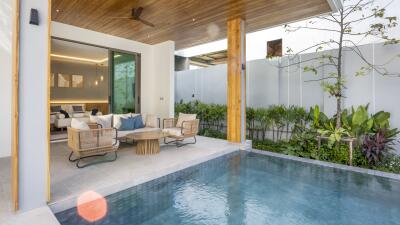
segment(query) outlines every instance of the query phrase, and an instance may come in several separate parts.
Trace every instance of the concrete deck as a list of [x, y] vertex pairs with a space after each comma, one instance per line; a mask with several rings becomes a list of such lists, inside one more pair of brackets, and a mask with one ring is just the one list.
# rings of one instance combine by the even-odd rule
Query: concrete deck
[[11, 213], [4, 217], [5, 218], [0, 218], [0, 225], [25, 225], [29, 224], [36, 225], [60, 225], [58, 221], [48, 206], [43, 206], [45, 207], [35, 209], [27, 212], [13, 213]]

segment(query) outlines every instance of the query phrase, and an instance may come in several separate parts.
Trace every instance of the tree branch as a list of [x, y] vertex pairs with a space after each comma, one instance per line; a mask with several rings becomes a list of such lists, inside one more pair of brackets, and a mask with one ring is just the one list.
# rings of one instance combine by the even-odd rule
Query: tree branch
[[336, 77], [324, 77], [324, 78], [309, 80], [303, 82], [317, 82], [326, 80], [331, 79], [336, 79]]
[[335, 32], [340, 33], [340, 31], [338, 30], [329, 29], [325, 28], [310, 27], [304, 26], [288, 26], [289, 28], [285, 30], [288, 32], [293, 32], [297, 31], [301, 29], [306, 29], [315, 30], [324, 31]]
[[353, 44], [353, 47], [346, 47], [346, 48], [351, 50], [355, 53], [367, 64], [369, 68], [382, 75], [387, 76], [400, 76], [400, 73], [389, 73], [387, 69], [383, 67], [385, 66], [395, 59], [395, 57], [393, 57], [387, 62], [383, 64], [374, 64], [370, 62], [365, 58], [363, 54], [359, 48], [353, 41], [349, 40], [345, 40], [343, 41], [349, 42]]

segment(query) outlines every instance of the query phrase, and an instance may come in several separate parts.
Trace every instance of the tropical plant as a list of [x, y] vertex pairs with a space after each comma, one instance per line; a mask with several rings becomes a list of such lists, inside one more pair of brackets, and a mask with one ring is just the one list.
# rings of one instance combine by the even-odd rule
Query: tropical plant
[[286, 114], [287, 114], [284, 106], [280, 105], [273, 105], [268, 109], [268, 113], [269, 117], [271, 120], [273, 131], [272, 129], [273, 135], [273, 140], [276, 141], [281, 140], [283, 131], [283, 127], [284, 128], [286, 124], [285, 119], [286, 121]]
[[[272, 120], [270, 116], [270, 111], [267, 109], [263, 108], [259, 108], [255, 110], [255, 120], [258, 121], [259, 127], [261, 129], [262, 133], [262, 140], [265, 140], [266, 132], [271, 128], [272, 124]], [[258, 135], [257, 136], [258, 138]]]
[[335, 143], [337, 143], [341, 141], [343, 137], [349, 137], [350, 135], [348, 131], [342, 127], [338, 128], [335, 127], [331, 121], [329, 124], [325, 124], [325, 125], [323, 129], [318, 129], [317, 131], [320, 135], [324, 137], [328, 137], [328, 144], [331, 148]]
[[252, 139], [254, 138], [255, 130], [255, 120], [256, 114], [255, 109], [251, 108], [252, 107], [247, 107], [246, 110], [246, 122], [247, 128], [249, 131], [249, 135], [250, 139]]
[[369, 164], [374, 165], [375, 165], [382, 160], [383, 155], [393, 148], [391, 148], [391, 146], [392, 138], [399, 132], [392, 130], [380, 130], [374, 134], [372, 134], [366, 135], [362, 146], [362, 150], [368, 160]]

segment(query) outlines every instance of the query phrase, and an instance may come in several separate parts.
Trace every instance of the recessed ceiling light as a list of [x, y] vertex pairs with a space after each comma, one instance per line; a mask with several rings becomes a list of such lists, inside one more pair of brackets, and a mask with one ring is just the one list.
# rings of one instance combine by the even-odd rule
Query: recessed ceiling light
[[192, 18], [192, 21], [195, 22], [197, 20], [194, 18]]
[[58, 9], [56, 9], [56, 12], [59, 13], [61, 11]]

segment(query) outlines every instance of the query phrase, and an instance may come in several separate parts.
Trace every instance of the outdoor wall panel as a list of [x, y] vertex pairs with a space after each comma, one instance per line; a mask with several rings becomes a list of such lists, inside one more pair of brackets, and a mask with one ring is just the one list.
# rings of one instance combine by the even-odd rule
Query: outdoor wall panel
[[[364, 76], [356, 76], [357, 71], [359, 71], [362, 66], [367, 66], [367, 64], [354, 52], [347, 49], [344, 53], [344, 69], [343, 71], [345, 78], [346, 83], [345, 84], [344, 94], [345, 98], [344, 104], [344, 108], [349, 108], [352, 106], [357, 107], [360, 105], [365, 105], [369, 103], [371, 104], [373, 100], [372, 79], [372, 72], [366, 71]], [[368, 45], [366, 46], [361, 46], [358, 48], [368, 62], [373, 62], [372, 45]], [[372, 107], [370, 107], [370, 111], [372, 114]]]
[[256, 108], [261, 107], [267, 107], [270, 105], [279, 104], [279, 60], [274, 60], [269, 63], [265, 63], [265, 60], [256, 60], [247, 63], [247, 106]]

